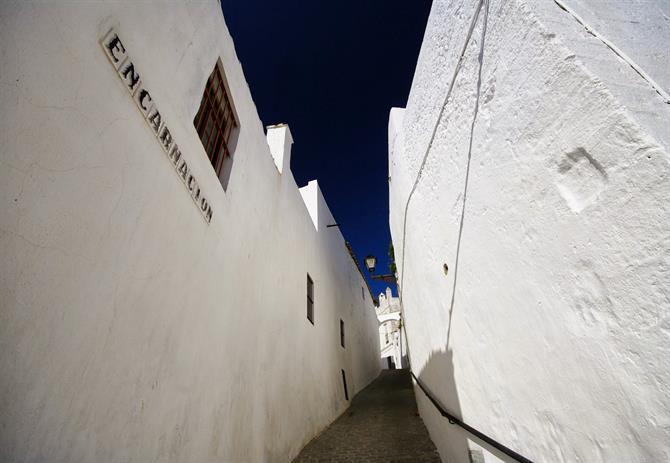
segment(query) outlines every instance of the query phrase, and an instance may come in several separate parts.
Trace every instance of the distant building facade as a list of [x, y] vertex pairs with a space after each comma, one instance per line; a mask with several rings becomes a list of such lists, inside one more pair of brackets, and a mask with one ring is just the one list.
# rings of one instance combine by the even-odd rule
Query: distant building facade
[[378, 295], [378, 306], [376, 310], [379, 323], [379, 338], [381, 353], [381, 367], [384, 369], [397, 369], [406, 367], [406, 361], [403, 360], [403, 356], [406, 356], [406, 343], [403, 339], [402, 333], [400, 304], [398, 297], [393, 297], [391, 289], [387, 288], [385, 292]]
[[86, 461], [235, 462], [290, 461], [304, 445], [348, 407], [348, 400], [379, 373], [378, 324], [371, 294], [338, 229], [325, 227], [335, 221], [315, 180], [298, 189], [290, 169], [292, 137], [287, 125], [262, 127], [218, 2], [212, 0], [192, 3], [131, 2], [4, 2], [0, 8], [0, 139], [0, 182], [3, 200], [0, 206], [0, 461]]
[[[613, 0], [504, 1], [434, 0], [406, 109], [392, 108], [389, 123], [390, 222], [412, 370], [451, 413], [536, 463], [585, 461], [643, 463], [670, 461], [670, 371], [668, 364], [670, 297], [670, 95], [670, 2]], [[420, 413], [444, 461], [466, 463], [478, 444], [472, 436], [446, 420], [420, 390], [415, 387]], [[498, 461], [487, 447], [485, 462]]]

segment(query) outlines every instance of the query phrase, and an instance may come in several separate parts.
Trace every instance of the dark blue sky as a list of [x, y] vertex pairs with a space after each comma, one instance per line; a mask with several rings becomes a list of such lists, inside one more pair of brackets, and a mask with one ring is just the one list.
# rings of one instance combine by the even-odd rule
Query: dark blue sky
[[[378, 273], [387, 272], [389, 242], [388, 211], [387, 123], [390, 107], [405, 107], [432, 0], [365, 0], [315, 1], [222, 0], [224, 15], [261, 119], [264, 125], [288, 123], [294, 138], [291, 167], [298, 185], [303, 186], [311, 179], [318, 179], [322, 192], [345, 237], [352, 245], [361, 265], [367, 253], [378, 256]], [[375, 296], [386, 288], [384, 283], [371, 281]]]

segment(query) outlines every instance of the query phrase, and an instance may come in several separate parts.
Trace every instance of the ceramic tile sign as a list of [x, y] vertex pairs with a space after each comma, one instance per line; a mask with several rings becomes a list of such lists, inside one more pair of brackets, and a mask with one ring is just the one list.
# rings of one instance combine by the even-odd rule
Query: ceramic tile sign
[[145, 86], [135, 63], [128, 53], [125, 46], [116, 31], [112, 29], [103, 37], [100, 43], [106, 55], [140, 111], [179, 176], [208, 225], [212, 219], [213, 212], [209, 203], [203, 194], [180, 149], [150, 92]]

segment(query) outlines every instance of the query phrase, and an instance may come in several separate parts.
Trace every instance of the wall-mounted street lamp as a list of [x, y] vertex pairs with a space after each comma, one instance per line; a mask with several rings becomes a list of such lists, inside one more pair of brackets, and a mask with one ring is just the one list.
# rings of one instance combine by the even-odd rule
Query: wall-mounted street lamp
[[376, 265], [376, 257], [373, 255], [368, 255], [365, 259], [365, 264], [369, 272], [372, 279], [377, 280], [384, 281], [390, 283], [397, 284], [396, 279], [394, 274], [376, 275], [374, 273]]

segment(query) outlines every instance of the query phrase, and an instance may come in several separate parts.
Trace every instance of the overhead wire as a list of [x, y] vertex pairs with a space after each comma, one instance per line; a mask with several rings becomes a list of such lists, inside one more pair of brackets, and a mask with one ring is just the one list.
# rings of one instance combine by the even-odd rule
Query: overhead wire
[[451, 80], [433, 128], [416, 177], [405, 204], [403, 222], [401, 269], [399, 292], [399, 299], [401, 310], [403, 312], [403, 300], [405, 267], [407, 224], [409, 206], [413, 196], [416, 191], [420, 181], [446, 107], [450, 99], [457, 78], [461, 70], [465, 56], [482, 9], [484, 9], [484, 23], [482, 29], [482, 34], [478, 57], [479, 64], [476, 97], [474, 113], [471, 125], [467, 161], [466, 173], [460, 222], [454, 273], [454, 282], [449, 313], [449, 325], [447, 335], [447, 345], [451, 329], [451, 315], [453, 311], [458, 270], [458, 263], [467, 195], [475, 124], [477, 118], [479, 106], [485, 37], [487, 29], [489, 0], [479, 0], [470, 23], [469, 29]]

